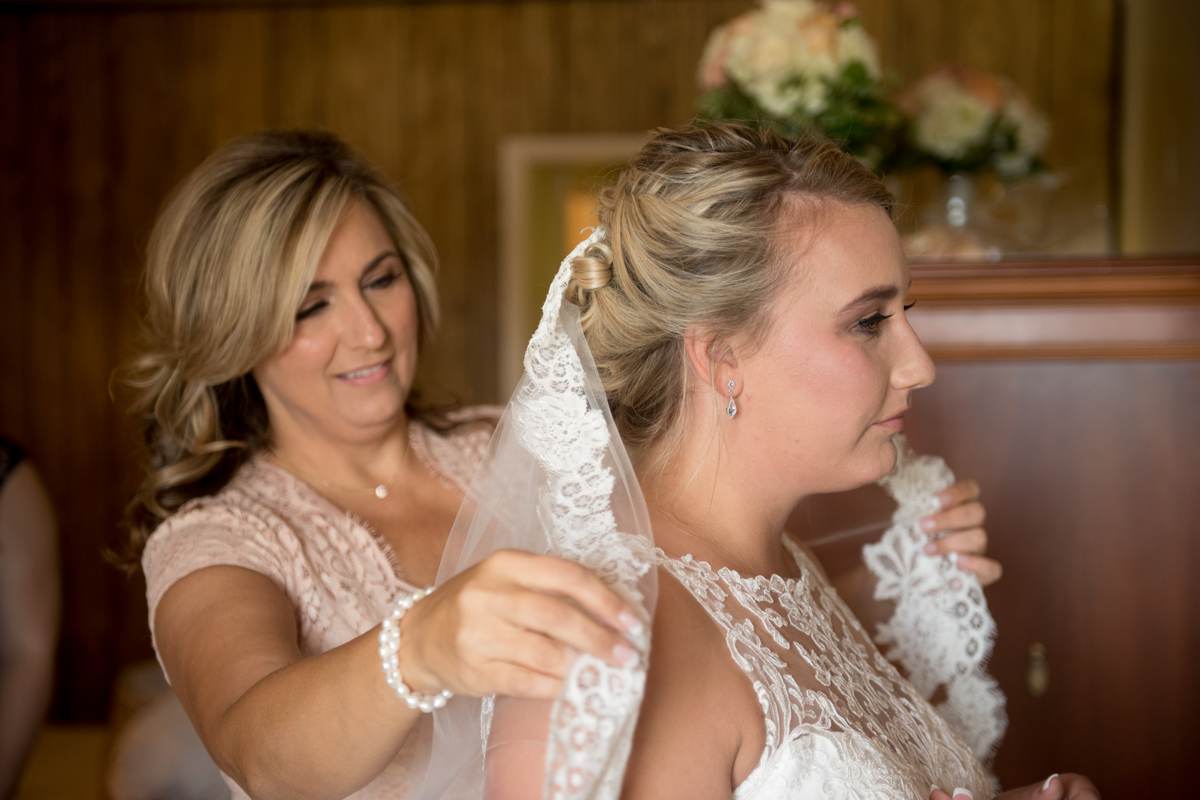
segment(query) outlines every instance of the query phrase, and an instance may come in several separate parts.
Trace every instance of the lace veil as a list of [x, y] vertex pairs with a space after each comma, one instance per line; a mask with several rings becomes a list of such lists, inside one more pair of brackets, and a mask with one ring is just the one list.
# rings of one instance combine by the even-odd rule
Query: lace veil
[[[524, 372], [500, 421], [487, 456], [450, 533], [437, 578], [439, 584], [496, 551], [509, 548], [564, 557], [588, 566], [643, 614], [646, 623], [639, 646], [647, 653], [656, 589], [649, 516], [631, 463], [616, 429], [574, 305], [563, 301], [574, 259], [605, 234], [596, 228], [562, 263], [551, 284], [540, 321], [524, 355]], [[457, 698], [435, 716], [433, 754], [419, 798], [483, 798], [489, 777], [509, 756], [544, 764], [542, 776], [526, 776], [530, 794], [546, 798], [617, 798], [644, 688], [646, 663], [618, 668], [583, 653], [574, 661], [559, 697], [551, 703], [499, 698]]]

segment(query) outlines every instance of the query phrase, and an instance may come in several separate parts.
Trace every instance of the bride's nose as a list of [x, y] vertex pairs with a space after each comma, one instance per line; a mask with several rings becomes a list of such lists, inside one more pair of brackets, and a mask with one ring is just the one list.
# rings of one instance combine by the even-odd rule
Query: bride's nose
[[892, 371], [891, 380], [894, 389], [909, 391], [925, 387], [933, 383], [936, 377], [936, 368], [930, 356], [911, 327], [906, 326], [905, 335]]

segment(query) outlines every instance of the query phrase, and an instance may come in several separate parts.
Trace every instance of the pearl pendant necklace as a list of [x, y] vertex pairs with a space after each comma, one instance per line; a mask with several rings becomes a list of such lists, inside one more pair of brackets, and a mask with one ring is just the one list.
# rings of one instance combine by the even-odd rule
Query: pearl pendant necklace
[[[288, 462], [272, 452], [272, 456], [277, 463], [292, 474], [304, 480], [309, 480], [311, 485], [325, 489], [330, 489], [340, 492], [359, 494], [363, 492], [363, 488], [354, 489], [341, 485], [318, 479], [312, 480], [305, 478], [303, 472], [292, 467]], [[374, 497], [381, 501], [387, 499], [390, 495], [390, 489], [386, 483], [380, 482], [371, 490]]]

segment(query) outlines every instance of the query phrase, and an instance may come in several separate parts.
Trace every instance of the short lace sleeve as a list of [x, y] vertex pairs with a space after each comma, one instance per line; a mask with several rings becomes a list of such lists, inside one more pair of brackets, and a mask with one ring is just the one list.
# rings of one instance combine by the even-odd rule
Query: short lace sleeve
[[256, 513], [216, 498], [206, 498], [189, 504], [158, 527], [148, 541], [141, 561], [146, 579], [150, 630], [153, 639], [155, 612], [161, 598], [171, 586], [191, 573], [210, 566], [238, 566], [263, 574], [286, 591], [289, 583], [289, 571], [286, 565], [295, 562], [287, 555], [296, 545], [288, 546], [280, 532], [270, 526]]

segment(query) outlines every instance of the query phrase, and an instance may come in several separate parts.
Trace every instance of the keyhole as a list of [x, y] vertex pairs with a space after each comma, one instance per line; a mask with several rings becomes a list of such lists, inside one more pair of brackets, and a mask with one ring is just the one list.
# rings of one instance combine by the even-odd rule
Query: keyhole
[[1039, 698], [1045, 694], [1048, 689], [1050, 678], [1047, 650], [1046, 646], [1040, 642], [1035, 642], [1029, 647], [1026, 677], [1027, 689], [1032, 697]]

